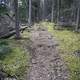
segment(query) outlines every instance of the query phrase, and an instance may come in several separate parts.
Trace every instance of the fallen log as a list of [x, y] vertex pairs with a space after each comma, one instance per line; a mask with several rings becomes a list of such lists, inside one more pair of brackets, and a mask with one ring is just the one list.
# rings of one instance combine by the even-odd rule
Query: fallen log
[[[0, 39], [3, 39], [8, 38], [14, 35], [15, 33], [16, 35], [16, 32], [14, 28], [13, 30], [12, 30], [5, 34], [0, 36]], [[29, 27], [25, 26], [23, 27], [22, 28], [21, 26], [20, 31], [23, 31], [27, 28]]]

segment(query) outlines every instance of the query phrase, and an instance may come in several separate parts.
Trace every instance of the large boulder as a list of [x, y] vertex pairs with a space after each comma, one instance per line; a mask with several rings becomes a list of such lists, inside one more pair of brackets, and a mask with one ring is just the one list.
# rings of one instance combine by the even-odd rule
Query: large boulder
[[4, 15], [5, 16], [0, 16], [0, 37], [8, 33], [9, 33], [10, 29], [13, 28], [14, 28], [14, 22], [12, 21], [11, 20], [8, 16]]

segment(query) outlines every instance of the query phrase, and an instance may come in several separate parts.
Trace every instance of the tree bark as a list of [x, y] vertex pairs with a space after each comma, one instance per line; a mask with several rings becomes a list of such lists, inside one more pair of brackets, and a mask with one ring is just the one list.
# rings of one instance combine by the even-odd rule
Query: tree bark
[[28, 18], [27, 12], [28, 14], [28, 8], [27, 7], [28, 3], [27, 0], [25, 0], [26, 12], [26, 22], [28, 21], [27, 17]]
[[16, 39], [19, 39], [20, 37], [20, 30], [19, 21], [19, 17], [18, 4], [18, 0], [14, 0], [14, 4], [15, 14], [15, 25], [16, 35]]
[[59, 22], [60, 12], [60, 0], [57, 0], [57, 24]]
[[51, 18], [51, 22], [53, 22], [54, 12], [54, 0], [52, 0], [52, 11]]
[[31, 21], [32, 23], [31, 17], [32, 13], [31, 15], [32, 11], [32, 0], [29, 0], [29, 14], [28, 23], [30, 27], [31, 25]]
[[80, 9], [78, 7], [77, 14], [76, 25], [75, 31], [78, 31], [79, 23], [79, 19]]
[[43, 0], [42, 3], [43, 7], [42, 9], [43, 15], [42, 13], [43, 20], [44, 22], [45, 18], [45, 0]]

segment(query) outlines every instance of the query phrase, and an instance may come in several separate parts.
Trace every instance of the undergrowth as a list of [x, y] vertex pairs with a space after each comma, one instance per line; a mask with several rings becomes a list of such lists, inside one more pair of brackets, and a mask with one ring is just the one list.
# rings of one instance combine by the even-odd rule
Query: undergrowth
[[[24, 75], [22, 74], [26, 72], [25, 71], [29, 68], [26, 66], [29, 66], [29, 57], [30, 59], [29, 52], [28, 51], [24, 51], [26, 50], [22, 47], [24, 46], [20, 44], [24, 42], [20, 40], [16, 41], [18, 40], [0, 40], [0, 70], [4, 70], [2, 71], [6, 72], [6, 74], [11, 76], [14, 77], [15, 77], [20, 80], [24, 80], [22, 79], [21, 79]], [[26, 42], [27, 44], [27, 41]]]
[[80, 50], [80, 33], [77, 33], [71, 30], [69, 30], [66, 28], [65, 28], [62, 30], [55, 30], [55, 28], [53, 27], [55, 27], [53, 23], [45, 22], [43, 22], [39, 24], [41, 24], [41, 25], [47, 28], [50, 33], [54, 36], [55, 36], [59, 43], [59, 49], [61, 57], [62, 57], [67, 65], [70, 72], [70, 80], [80, 80], [80, 57], [75, 55], [74, 52], [78, 50]]

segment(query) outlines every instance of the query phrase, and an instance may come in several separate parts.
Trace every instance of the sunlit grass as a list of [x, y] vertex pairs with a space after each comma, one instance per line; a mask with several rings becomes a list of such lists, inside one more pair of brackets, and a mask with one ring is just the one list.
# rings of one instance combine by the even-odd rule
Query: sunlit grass
[[55, 30], [54, 28], [54, 24], [52, 23], [47, 22], [43, 22], [39, 24], [43, 25], [41, 26], [47, 27], [49, 32], [54, 36], [55, 36], [59, 43], [59, 48], [61, 57], [62, 57], [68, 66], [68, 67], [70, 71], [70, 80], [80, 80], [80, 57], [75, 56], [74, 53], [76, 50], [80, 50], [80, 33], [77, 33], [72, 31], [65, 28], [62, 30]]

